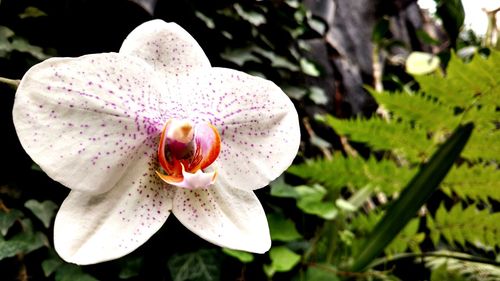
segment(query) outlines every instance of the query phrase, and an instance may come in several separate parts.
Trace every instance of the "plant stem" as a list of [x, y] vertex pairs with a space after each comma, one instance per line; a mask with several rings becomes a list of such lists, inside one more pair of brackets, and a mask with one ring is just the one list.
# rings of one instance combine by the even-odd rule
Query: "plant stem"
[[441, 257], [445, 258], [456, 259], [465, 261], [474, 262], [493, 265], [500, 266], [500, 262], [486, 258], [473, 256], [469, 255], [465, 255], [462, 253], [458, 254], [454, 253], [432, 252], [425, 253], [403, 253], [394, 255], [391, 257], [386, 257], [378, 259], [372, 262], [367, 268], [372, 268], [386, 263], [402, 259], [409, 258]]
[[10, 79], [2, 77], [0, 77], [0, 83], [6, 84], [14, 88], [17, 88], [20, 82], [20, 80]]

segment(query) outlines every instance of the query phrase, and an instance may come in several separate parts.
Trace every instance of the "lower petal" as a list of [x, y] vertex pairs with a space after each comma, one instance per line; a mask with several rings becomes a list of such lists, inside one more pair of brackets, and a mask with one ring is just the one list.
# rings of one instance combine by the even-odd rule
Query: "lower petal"
[[179, 189], [176, 191], [173, 208], [173, 213], [183, 225], [202, 238], [214, 244], [232, 249], [240, 250], [257, 253], [263, 253], [269, 250], [271, 243], [268, 225], [264, 210], [255, 194], [251, 191], [247, 191], [239, 189], [228, 188], [223, 179], [219, 179], [212, 188], [191, 190]]
[[[71, 191], [61, 207], [56, 217], [54, 232], [54, 242], [56, 251], [66, 261], [78, 264], [91, 264], [119, 258], [131, 252], [147, 241], [164, 223], [169, 215], [172, 207], [172, 200], [173, 194], [164, 185], [153, 170], [147, 170], [147, 163], [142, 163], [146, 170], [130, 172], [125, 176], [108, 192], [98, 195], [93, 195], [77, 191]], [[144, 157], [138, 161], [147, 161], [149, 157]]]

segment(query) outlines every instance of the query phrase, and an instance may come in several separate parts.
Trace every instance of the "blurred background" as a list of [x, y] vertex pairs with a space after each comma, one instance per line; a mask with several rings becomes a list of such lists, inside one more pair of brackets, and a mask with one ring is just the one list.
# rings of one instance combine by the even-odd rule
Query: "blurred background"
[[[188, 0], [168, 1], [142, 0], [0, 0], [0, 129], [1, 133], [0, 190], [0, 280], [379, 280], [500, 280], [500, 221], [499, 128], [500, 62], [498, 33], [500, 1], [412, 0], [369, 1], [311, 0], [216, 1]], [[25, 153], [16, 136], [11, 115], [15, 89], [10, 80], [19, 80], [32, 65], [52, 56], [79, 56], [91, 53], [116, 52], [129, 32], [141, 23], [154, 18], [178, 23], [198, 41], [214, 66], [233, 68], [274, 81], [291, 98], [299, 113], [302, 133], [301, 147], [293, 166], [269, 187], [256, 191], [268, 215], [274, 246], [268, 254], [258, 255], [218, 248], [193, 235], [171, 216], [163, 228], [138, 250], [119, 260], [83, 267], [64, 263], [53, 250], [52, 227], [54, 215], [69, 190], [46, 176]], [[404, 227], [367, 265], [356, 266], [368, 242], [379, 229], [377, 225], [419, 169], [449, 137], [456, 127], [467, 122], [476, 125], [471, 138], [442, 183], [410, 221], [401, 222]]]

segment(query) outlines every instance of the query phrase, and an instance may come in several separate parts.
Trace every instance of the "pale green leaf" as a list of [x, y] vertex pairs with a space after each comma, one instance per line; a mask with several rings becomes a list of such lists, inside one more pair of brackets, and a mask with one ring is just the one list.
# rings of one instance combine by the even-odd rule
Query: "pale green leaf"
[[243, 263], [249, 263], [253, 261], [254, 260], [254, 256], [252, 253], [236, 250], [225, 248], [223, 248], [222, 251], [226, 254], [237, 259]]
[[55, 213], [58, 207], [55, 203], [49, 200], [48, 200], [41, 202], [31, 199], [32, 200], [28, 200], [25, 204], [25, 207], [32, 211], [35, 216], [41, 221], [46, 228], [48, 228], [52, 219], [55, 215]]
[[269, 251], [269, 255], [271, 260], [271, 265], [264, 265], [264, 270], [267, 276], [271, 277], [277, 272], [286, 272], [291, 270], [295, 266], [300, 262], [301, 256], [292, 251], [284, 246], [277, 246], [279, 247], [274, 247]]

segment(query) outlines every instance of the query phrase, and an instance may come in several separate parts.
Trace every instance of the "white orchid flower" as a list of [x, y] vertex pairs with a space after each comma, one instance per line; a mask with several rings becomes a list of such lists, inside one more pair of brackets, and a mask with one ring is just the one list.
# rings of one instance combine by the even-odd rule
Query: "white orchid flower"
[[21, 143], [29, 155], [50, 177], [71, 189], [55, 218], [54, 235], [55, 249], [64, 260], [78, 264], [91, 264], [119, 258], [135, 250], [159, 230], [171, 213], [186, 227], [205, 240], [224, 247], [258, 253], [266, 252], [270, 247], [270, 235], [265, 213], [253, 190], [263, 187], [278, 176], [290, 165], [298, 150], [300, 136], [297, 112], [288, 97], [272, 82], [230, 69], [212, 67], [200, 46], [187, 32], [176, 24], [154, 20], [140, 25], [127, 37], [118, 53], [93, 54], [75, 58], [52, 58], [32, 67], [24, 76], [17, 90], [13, 112], [14, 123]]

